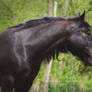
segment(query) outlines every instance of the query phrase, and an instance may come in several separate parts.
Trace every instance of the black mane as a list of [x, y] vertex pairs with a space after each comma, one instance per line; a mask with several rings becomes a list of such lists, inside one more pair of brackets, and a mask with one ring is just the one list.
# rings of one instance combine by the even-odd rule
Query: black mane
[[[59, 17], [45, 17], [37, 19], [33, 20], [35, 19], [31, 20], [27, 21], [27, 22], [16, 25], [8, 28], [9, 30], [11, 28], [24, 29], [31, 27], [34, 27], [38, 25], [49, 23], [57, 21], [66, 20], [64, 19], [68, 20], [72, 20], [78, 18], [76, 17], [69, 17], [65, 18]], [[85, 26], [88, 26], [90, 28], [92, 27], [86, 22], [85, 21]]]
[[12, 28], [24, 29], [27, 28], [37, 26], [37, 25], [49, 23], [60, 20], [64, 20], [64, 18], [60, 17], [43, 17], [43, 18], [32, 20], [30, 20], [26, 22], [15, 26], [9, 27], [9, 29]]
[[44, 18], [32, 20], [28, 21], [23, 24], [23, 28], [27, 28], [36, 26], [42, 24], [50, 23], [58, 20], [63, 20], [63, 18], [59, 17], [42, 17]]

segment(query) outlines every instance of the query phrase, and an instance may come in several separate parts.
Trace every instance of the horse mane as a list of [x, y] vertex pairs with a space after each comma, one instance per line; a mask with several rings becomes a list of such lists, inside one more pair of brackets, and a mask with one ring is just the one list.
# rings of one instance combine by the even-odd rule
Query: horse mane
[[43, 17], [43, 18], [32, 20], [30, 20], [24, 23], [16, 25], [16, 26], [9, 27], [8, 29], [15, 28], [19, 29], [23, 29], [36, 26], [39, 25], [49, 23], [60, 20], [64, 20], [64, 18], [58, 17]]
[[[42, 18], [30, 20], [24, 23], [19, 24], [8, 28], [8, 29], [12, 29], [13, 28], [21, 30], [21, 29], [25, 29], [30, 27], [34, 27], [38, 25], [49, 23], [57, 21], [66, 20], [64, 19], [68, 20], [72, 20], [76, 18], [77, 17], [69, 17], [65, 18], [59, 17], [44, 17]], [[85, 21], [85, 26], [88, 26], [90, 28], [92, 27], [86, 22]]]
[[37, 19], [28, 21], [23, 24], [24, 26], [24, 28], [32, 27], [42, 24], [50, 23], [55, 21], [62, 20], [65, 18], [57, 17], [44, 17], [40, 19]]

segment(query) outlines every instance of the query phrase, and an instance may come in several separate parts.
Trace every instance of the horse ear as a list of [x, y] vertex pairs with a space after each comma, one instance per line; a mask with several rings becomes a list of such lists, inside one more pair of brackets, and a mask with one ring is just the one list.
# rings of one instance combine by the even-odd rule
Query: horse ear
[[79, 20], [84, 21], [85, 19], [85, 11], [79, 16]]
[[81, 15], [79, 12], [74, 20], [79, 21], [84, 21], [85, 19], [85, 10]]

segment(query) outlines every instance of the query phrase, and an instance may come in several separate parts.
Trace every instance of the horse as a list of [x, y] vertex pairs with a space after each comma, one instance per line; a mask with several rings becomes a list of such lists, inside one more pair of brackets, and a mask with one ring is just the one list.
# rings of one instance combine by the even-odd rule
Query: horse
[[15, 92], [28, 92], [28, 91], [32, 85], [33, 81], [37, 75], [39, 71], [41, 64], [44, 59], [48, 59], [52, 58], [54, 59], [58, 57], [60, 51], [61, 52], [66, 53], [69, 51], [75, 56], [79, 58], [85, 65], [89, 65], [92, 66], [92, 38], [90, 29], [90, 25], [85, 21], [85, 12], [82, 13], [82, 14], [78, 16], [65, 18], [57, 17], [46, 17], [39, 19], [31, 20], [21, 24], [14, 26], [10, 27], [0, 34], [0, 80], [1, 92], [13, 92], [13, 87], [15, 90]]

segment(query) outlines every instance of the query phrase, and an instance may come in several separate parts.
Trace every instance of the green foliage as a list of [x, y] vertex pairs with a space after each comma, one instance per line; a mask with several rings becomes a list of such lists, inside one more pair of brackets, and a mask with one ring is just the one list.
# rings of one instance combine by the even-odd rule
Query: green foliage
[[80, 86], [82, 82], [83, 84], [83, 90], [84, 90], [83, 92], [87, 92], [90, 88], [92, 91], [91, 87], [92, 79], [92, 75], [91, 68], [92, 70], [91, 66], [90, 68], [88, 67], [86, 68], [80, 61], [75, 58], [77, 57], [75, 57], [70, 54], [65, 54], [67, 55], [63, 54], [59, 54], [61, 55], [59, 57], [60, 61], [59, 63], [56, 59], [53, 63], [51, 74], [51, 76], [52, 76], [56, 78], [58, 78], [58, 82], [57, 86], [54, 86], [51, 84], [50, 83], [49, 92], [53, 92], [55, 91], [52, 90], [55, 89], [56, 91], [57, 88], [57, 91], [54, 92], [57, 92], [81, 92], [80, 90]]
[[0, 0], [0, 31], [2, 31], [6, 29], [7, 27], [21, 23], [31, 19], [39, 18], [43, 16], [47, 16], [47, 9], [48, 11], [47, 6], [47, 1], [45, 0], [25, 0], [27, 1], [23, 0]]

